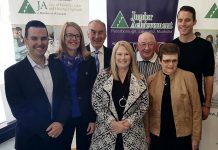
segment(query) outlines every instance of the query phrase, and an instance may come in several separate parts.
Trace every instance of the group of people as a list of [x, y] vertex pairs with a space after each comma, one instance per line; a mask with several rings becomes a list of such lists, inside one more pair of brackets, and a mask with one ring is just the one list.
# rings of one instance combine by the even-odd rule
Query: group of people
[[[84, 37], [80, 26], [73, 22], [67, 22], [63, 25], [60, 36], [60, 44], [58, 53], [49, 55], [48, 59], [44, 56], [48, 46], [48, 32], [44, 23], [35, 19], [26, 23], [24, 40], [28, 50], [26, 58], [5, 70], [5, 89], [8, 102], [13, 114], [17, 120], [15, 148], [19, 150], [46, 150], [50, 149], [57, 150], [70, 150], [74, 133], [76, 128], [76, 149], [81, 150], [145, 150], [149, 148], [153, 150], [194, 150], [198, 148], [201, 137], [201, 121], [207, 119], [209, 113], [213, 88], [214, 60], [212, 45], [207, 41], [194, 35], [193, 27], [196, 23], [196, 14], [194, 8], [187, 6], [182, 6], [177, 15], [178, 29], [181, 35], [170, 43], [162, 44], [157, 51], [157, 41], [152, 33], [146, 32], [139, 35], [137, 45], [138, 52], [134, 51], [131, 45], [126, 41], [118, 41], [111, 50], [103, 45], [106, 38], [106, 28], [104, 23], [99, 20], [93, 20], [88, 25], [88, 36], [91, 44], [85, 46]], [[204, 93], [202, 88], [204, 82]]]

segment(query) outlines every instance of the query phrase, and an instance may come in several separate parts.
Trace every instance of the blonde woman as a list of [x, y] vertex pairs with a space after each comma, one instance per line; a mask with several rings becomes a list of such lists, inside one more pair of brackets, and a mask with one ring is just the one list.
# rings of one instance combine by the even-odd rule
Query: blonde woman
[[96, 129], [93, 134], [92, 141], [90, 149], [97, 150], [107, 149], [114, 150], [126, 150], [135, 149], [146, 150], [147, 148], [143, 123], [142, 118], [147, 110], [149, 103], [148, 97], [147, 86], [144, 77], [139, 74], [136, 63], [134, 51], [129, 43], [125, 41], [120, 41], [116, 43], [113, 49], [111, 59], [111, 64], [110, 68], [99, 73], [95, 82], [92, 93], [92, 103], [95, 111], [97, 115], [96, 125]]
[[72, 111], [70, 120], [66, 126], [66, 130], [64, 131], [68, 136], [65, 141], [68, 146], [65, 150], [71, 150], [71, 144], [73, 137], [75, 129], [76, 129], [76, 145], [77, 149], [81, 150], [85, 150], [89, 149], [89, 147], [91, 140], [91, 136], [95, 128], [95, 124], [94, 124], [96, 116], [91, 104], [91, 93], [92, 89], [97, 73], [95, 65], [95, 60], [85, 48], [84, 39], [82, 31], [79, 25], [73, 22], [66, 22], [63, 26], [61, 33], [60, 40], [60, 46], [58, 54], [50, 56], [50, 58], [55, 58], [60, 60], [66, 72], [68, 78], [71, 91], [71, 98], [72, 106], [71, 104]]

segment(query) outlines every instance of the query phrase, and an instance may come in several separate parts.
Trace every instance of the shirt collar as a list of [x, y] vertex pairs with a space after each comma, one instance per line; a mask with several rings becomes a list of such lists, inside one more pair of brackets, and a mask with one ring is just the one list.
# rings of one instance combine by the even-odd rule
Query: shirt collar
[[[91, 53], [94, 53], [96, 49], [90, 44], [90, 49]], [[103, 53], [104, 51], [104, 47], [103, 46], [98, 49], [99, 53]]]
[[[148, 61], [152, 63], [155, 63], [158, 57], [156, 53], [154, 53], [153, 57], [149, 60]], [[145, 61], [141, 56], [138, 50], [136, 54], [137, 60], [138, 61]]]
[[[40, 65], [36, 64], [33, 60], [29, 55], [28, 53], [27, 55], [27, 59], [28, 59], [30, 63], [33, 68], [37, 67], [38, 68], [42, 68]], [[48, 66], [48, 61], [45, 57], [45, 60], [44, 67], [47, 66]]]

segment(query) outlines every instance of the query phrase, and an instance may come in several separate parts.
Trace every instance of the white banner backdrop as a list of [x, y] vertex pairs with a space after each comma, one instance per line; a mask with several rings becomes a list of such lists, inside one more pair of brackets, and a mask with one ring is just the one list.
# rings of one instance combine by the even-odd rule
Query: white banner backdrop
[[11, 14], [11, 18], [12, 24], [24, 24], [30, 20], [34, 19], [43, 21], [46, 25], [62, 25], [64, 22], [69, 21], [73, 21], [77, 23], [82, 26], [87, 26], [89, 18], [89, 0], [9, 0], [9, 5]]
[[[197, 23], [195, 26], [196, 29], [203, 29], [207, 28], [209, 29], [213, 29], [217, 30], [218, 28], [218, 23], [217, 25], [218, 19], [218, 18], [206, 18], [207, 14], [212, 10], [215, 14], [215, 10], [218, 11], [215, 6], [213, 10], [213, 7], [214, 3], [217, 7], [218, 5], [218, 0], [206, 0], [208, 1], [202, 0], [179, 0], [178, 7], [178, 11], [180, 7], [186, 5], [192, 6], [194, 7], [196, 11]], [[218, 13], [217, 11], [216, 13]]]
[[88, 40], [86, 35], [86, 31], [89, 19], [89, 1], [85, 0], [19, 0], [13, 1], [15, 0], [9, 0], [10, 18], [12, 26], [14, 46], [15, 56], [16, 63], [26, 57], [27, 51], [26, 47], [23, 41], [25, 24], [31, 20], [39, 20], [43, 22], [47, 25], [49, 36], [49, 46], [46, 56], [57, 51], [59, 44], [59, 38], [60, 32], [62, 25], [66, 22], [71, 22], [71, 21], [75, 22], [82, 27], [84, 34], [86, 45]]

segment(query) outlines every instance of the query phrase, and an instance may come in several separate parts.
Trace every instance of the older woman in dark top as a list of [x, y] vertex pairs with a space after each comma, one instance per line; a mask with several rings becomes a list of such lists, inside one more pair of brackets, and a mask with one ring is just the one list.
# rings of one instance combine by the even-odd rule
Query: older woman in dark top
[[200, 98], [198, 92], [198, 88], [196, 79], [193, 73], [177, 68], [178, 61], [179, 55], [179, 49], [176, 44], [169, 43], [161, 46], [159, 53], [160, 62], [162, 69], [153, 75], [149, 76], [148, 81], [150, 101], [149, 116], [149, 122], [151, 142], [150, 150], [193, 150], [197, 149], [200, 140], [201, 134], [201, 119], [202, 121]]

